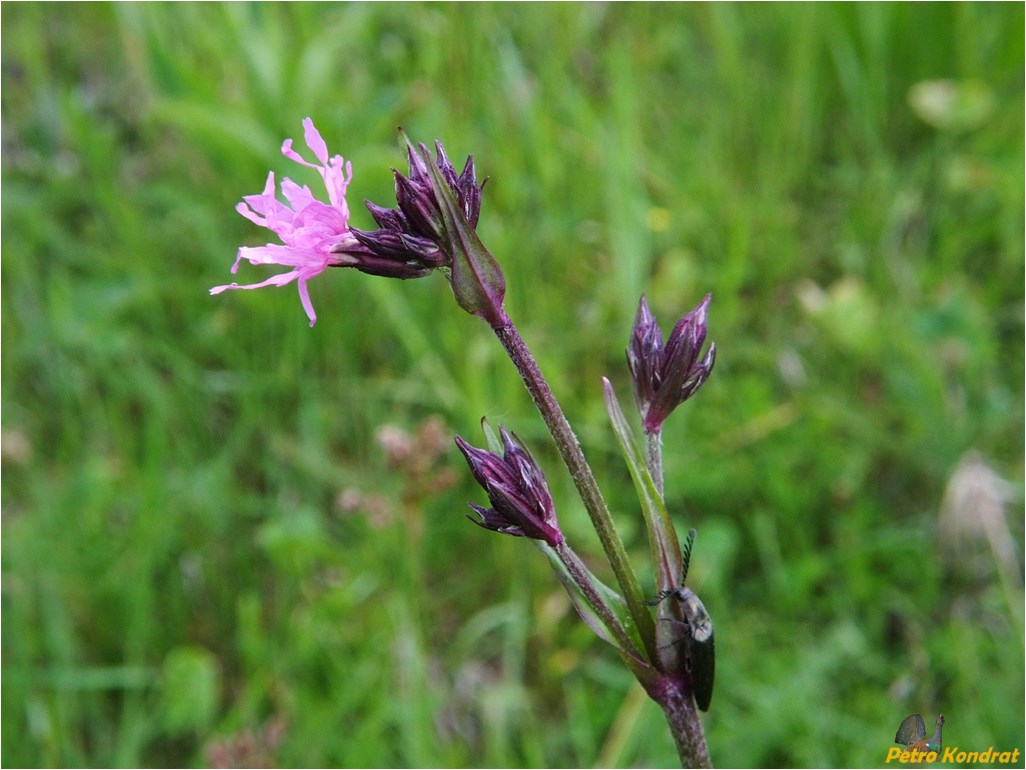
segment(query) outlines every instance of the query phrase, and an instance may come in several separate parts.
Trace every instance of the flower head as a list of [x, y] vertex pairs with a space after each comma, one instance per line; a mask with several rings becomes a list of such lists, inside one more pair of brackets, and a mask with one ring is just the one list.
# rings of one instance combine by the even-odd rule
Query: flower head
[[457, 436], [455, 441], [463, 453], [476, 480], [487, 492], [492, 508], [486, 508], [471, 503], [470, 506], [481, 519], [470, 519], [484, 528], [515, 536], [524, 536], [544, 541], [554, 548], [562, 543], [564, 539], [556, 518], [555, 507], [544, 476], [531, 455], [516, 442], [505, 429], [500, 428], [504, 452], [502, 457], [489, 451], [475, 448]]
[[661, 332], [642, 295], [627, 351], [628, 364], [633, 380], [635, 398], [646, 431], [653, 433], [659, 431], [663, 422], [675, 408], [696, 393], [712, 371], [716, 350], [715, 343], [711, 343], [704, 357], [698, 358], [707, 334], [707, 316], [711, 295], [707, 295], [699, 305], [678, 321], [664, 347]]
[[[292, 138], [284, 141], [281, 152], [291, 160], [318, 171], [326, 187], [328, 203], [318, 200], [307, 186], [301, 186], [286, 177], [281, 183], [281, 193], [286, 202], [277, 199], [274, 173], [270, 171], [263, 191], [256, 195], [245, 196], [236, 208], [241, 215], [275, 233], [282, 242], [258, 247], [240, 247], [231, 272], [236, 273], [243, 259], [255, 264], [276, 264], [292, 268], [259, 283], [243, 285], [233, 283], [212, 288], [209, 293], [217, 294], [230, 289], [253, 289], [269, 286], [282, 286], [296, 280], [301, 301], [312, 327], [316, 318], [306, 283], [329, 267], [352, 267], [371, 274], [403, 278], [419, 277], [430, 272], [430, 265], [380, 256], [360, 246], [349, 227], [349, 210], [345, 197], [347, 187], [352, 177], [351, 165], [339, 155], [329, 157], [326, 144], [310, 118], [303, 120], [305, 142], [318, 162], [309, 162], [292, 148]], [[339, 247], [348, 247], [346, 254], [338, 252]]]

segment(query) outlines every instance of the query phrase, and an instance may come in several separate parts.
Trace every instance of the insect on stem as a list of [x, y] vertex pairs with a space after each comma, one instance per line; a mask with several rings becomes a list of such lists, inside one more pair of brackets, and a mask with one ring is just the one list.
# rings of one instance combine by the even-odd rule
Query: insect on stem
[[686, 634], [674, 643], [685, 642], [684, 672], [690, 680], [696, 704], [703, 711], [708, 711], [712, 695], [715, 667], [714, 628], [710, 617], [699, 597], [684, 584], [689, 570], [691, 553], [697, 530], [691, 528], [682, 553], [682, 572], [679, 585], [673, 588], [660, 591], [655, 600], [646, 602], [651, 607], [659, 604], [672, 595], [680, 602]]

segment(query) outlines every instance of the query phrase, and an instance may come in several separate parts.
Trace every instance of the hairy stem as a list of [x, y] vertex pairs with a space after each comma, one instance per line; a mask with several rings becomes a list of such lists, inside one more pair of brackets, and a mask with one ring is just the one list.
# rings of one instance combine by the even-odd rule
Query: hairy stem
[[606, 602], [596, 589], [588, 575], [586, 567], [565, 542], [553, 549], [566, 569], [567, 573], [586, 599], [589, 605], [600, 617], [606, 626], [614, 635], [622, 652], [641, 660], [641, 655], [626, 629]]
[[653, 621], [644, 601], [638, 580], [630, 566], [623, 543], [613, 523], [610, 513], [577, 439], [562, 410], [537, 364], [513, 323], [507, 319], [507, 323], [492, 328], [518, 370], [555, 443], [584, 503], [628, 606], [630, 612], [648, 649], [646, 651], [650, 660], [656, 660]]
[[653, 432], [649, 432], [646, 428], [644, 432], [646, 443], [645, 451], [646, 451], [645, 461], [654, 484], [660, 496], [664, 495], [664, 482], [662, 462], [662, 449], [661, 428]]
[[681, 686], [679, 681], [664, 680], [662, 689], [651, 695], [662, 707], [676, 745], [681, 763], [683, 768], [711, 768], [712, 764], [701, 723], [694, 700], [689, 691]]

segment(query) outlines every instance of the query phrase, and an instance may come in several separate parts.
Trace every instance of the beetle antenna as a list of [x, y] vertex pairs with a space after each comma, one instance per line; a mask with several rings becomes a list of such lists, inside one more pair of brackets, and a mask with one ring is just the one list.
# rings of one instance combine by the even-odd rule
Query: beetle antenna
[[687, 541], [684, 548], [682, 565], [681, 586], [683, 586], [686, 580], [689, 569], [692, 548], [696, 535], [696, 530], [693, 528], [689, 530]]
[[668, 589], [659, 592], [654, 600], [650, 601], [645, 601], [645, 604], [651, 606], [656, 606], [659, 604], [669, 596], [674, 594], [676, 591], [676, 589]]
[[664, 589], [657, 594], [654, 600], [644, 602], [650, 606], [655, 606], [659, 604], [671, 595], [675, 595], [683, 601], [683, 595], [681, 591], [683, 587], [689, 570], [691, 551], [696, 535], [696, 531], [693, 527], [689, 531], [682, 555], [682, 573], [679, 586], [671, 589]]

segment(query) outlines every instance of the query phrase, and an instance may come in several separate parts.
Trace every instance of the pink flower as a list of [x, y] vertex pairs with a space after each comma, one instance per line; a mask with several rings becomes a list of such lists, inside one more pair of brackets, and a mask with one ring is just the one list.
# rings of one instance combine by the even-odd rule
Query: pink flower
[[288, 204], [283, 203], [276, 198], [274, 173], [270, 171], [263, 192], [257, 195], [245, 196], [235, 209], [244, 217], [274, 232], [283, 242], [259, 247], [240, 247], [231, 272], [236, 273], [242, 260], [255, 264], [276, 264], [292, 268], [256, 284], [241, 285], [233, 283], [212, 288], [209, 293], [217, 294], [230, 289], [254, 289], [266, 286], [282, 286], [296, 280], [302, 305], [313, 327], [317, 319], [308, 291], [307, 282], [331, 266], [350, 266], [354, 260], [331, 250], [341, 244], [355, 241], [348, 228], [349, 210], [344, 195], [352, 176], [351, 166], [339, 154], [329, 158], [326, 144], [309, 117], [303, 121], [305, 142], [319, 163], [309, 163], [292, 149], [292, 139], [287, 139], [282, 146], [282, 153], [293, 161], [318, 170], [326, 186], [329, 203], [317, 200], [307, 186], [301, 186], [286, 178], [282, 180], [281, 191]]

